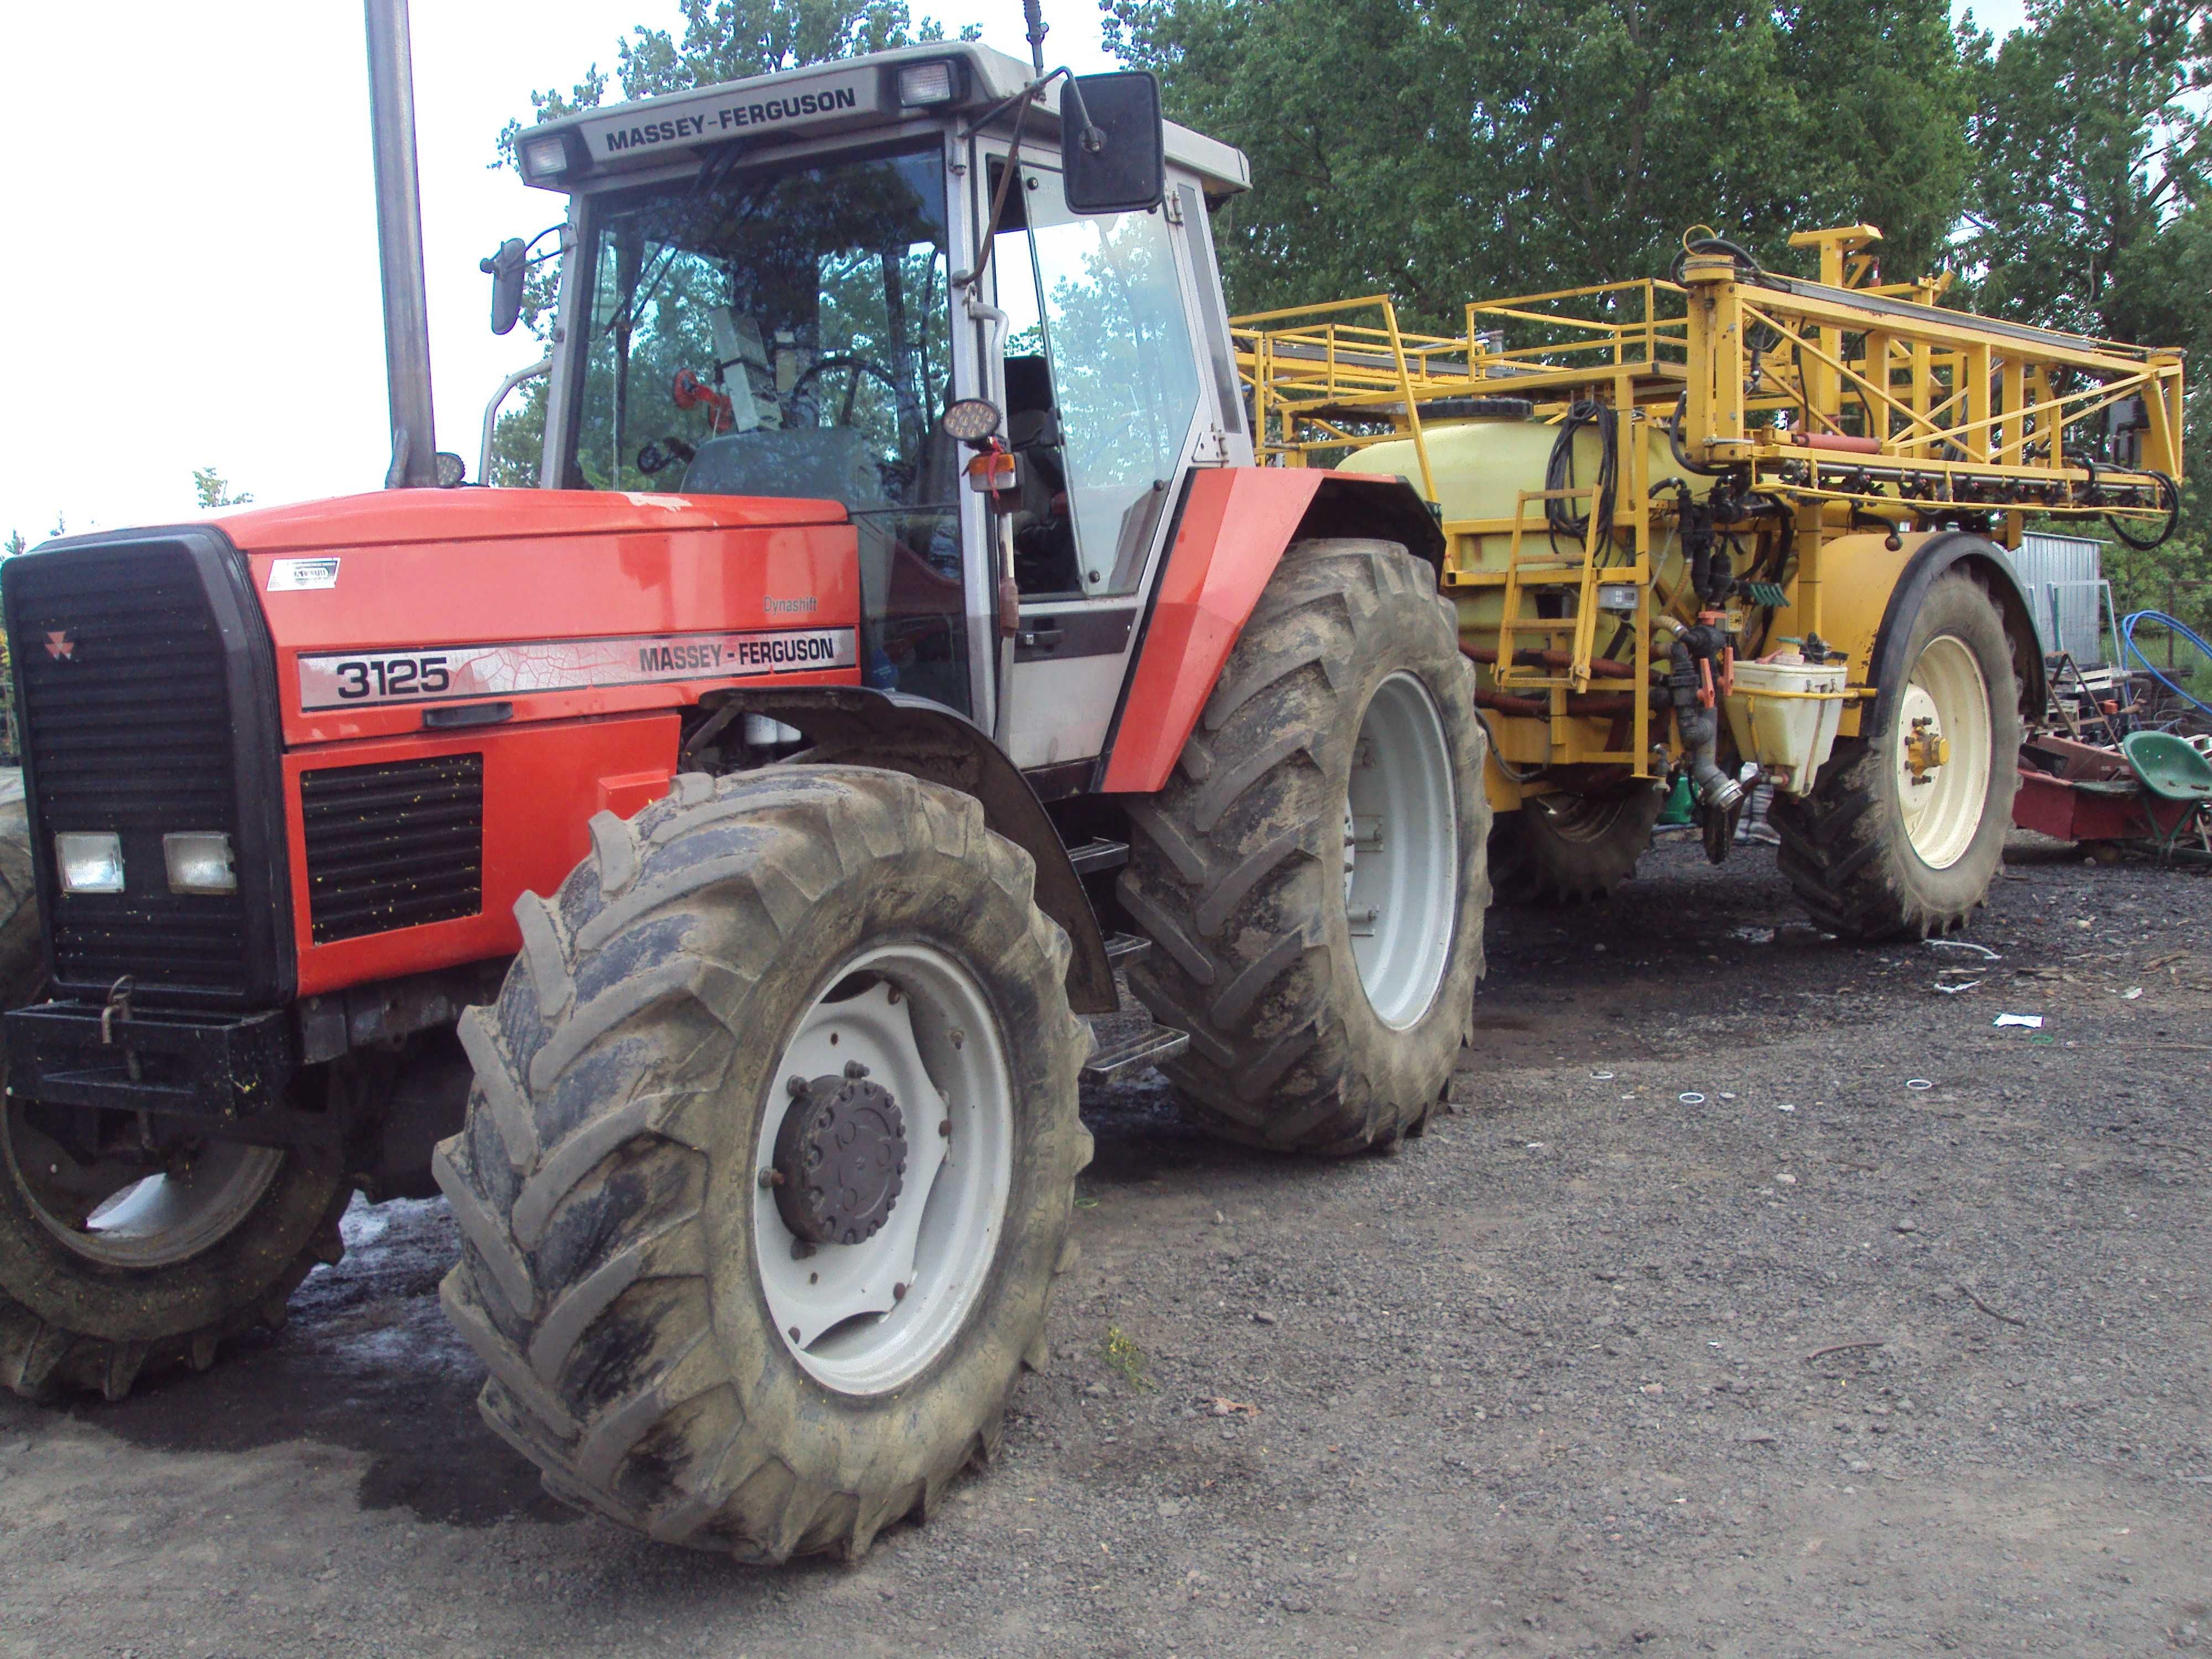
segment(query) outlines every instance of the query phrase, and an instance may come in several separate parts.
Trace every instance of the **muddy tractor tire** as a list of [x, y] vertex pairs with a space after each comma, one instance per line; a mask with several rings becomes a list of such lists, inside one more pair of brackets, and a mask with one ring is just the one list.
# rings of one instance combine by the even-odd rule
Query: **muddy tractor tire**
[[[37, 1399], [85, 1389], [120, 1400], [141, 1375], [179, 1364], [205, 1370], [222, 1341], [245, 1331], [281, 1324], [290, 1294], [316, 1263], [337, 1261], [341, 1249], [337, 1223], [349, 1194], [339, 1181], [315, 1174], [286, 1154], [228, 1143], [177, 1144], [154, 1158], [105, 1141], [100, 1156], [46, 1132], [34, 1103], [0, 1101], [0, 1382], [18, 1395]], [[0, 1003], [15, 1008], [33, 999], [46, 975], [23, 806], [0, 806]]]
[[1336, 1156], [1389, 1145], [1419, 1128], [1443, 1090], [1471, 1024], [1473, 993], [1481, 969], [1490, 812], [1481, 779], [1486, 744], [1472, 712], [1473, 669], [1458, 651], [1455, 619], [1429, 567], [1394, 542], [1314, 539], [1291, 547], [1265, 589], [1166, 787], [1132, 811], [1131, 854], [1119, 888], [1125, 910], [1154, 947], [1128, 974], [1132, 990], [1158, 1021], [1190, 1032], [1189, 1049], [1164, 1068], [1199, 1127], [1233, 1141], [1282, 1151]]
[[1985, 896], [2001, 863], [2017, 781], [2017, 756], [2022, 735], [2017, 680], [2002, 617], [1986, 587], [1963, 570], [1932, 582], [1913, 615], [1892, 623], [1910, 630], [1887, 684], [1879, 688], [1875, 729], [1859, 738], [1839, 740], [1808, 798], [1778, 796], [1768, 817], [1780, 838], [1779, 866], [1816, 923], [1850, 940], [1943, 935], [1960, 927]]
[[1654, 829], [1666, 800], [1664, 781], [1638, 783], [1592, 796], [1557, 793], [1527, 798], [1519, 811], [1498, 816], [1490, 841], [1490, 874], [1497, 902], [1534, 906], [1583, 903], [1607, 898], [1632, 876], [1639, 859], [1652, 845]]
[[465, 1129], [434, 1159], [465, 1244], [441, 1291], [446, 1311], [490, 1370], [479, 1402], [489, 1425], [539, 1467], [549, 1492], [656, 1537], [767, 1564], [817, 1551], [857, 1558], [887, 1523], [930, 1510], [963, 1468], [989, 1455], [1024, 1358], [1040, 1364], [1048, 1292], [1062, 1261], [1076, 1176], [1091, 1150], [1077, 1114], [1077, 1075], [1090, 1043], [1066, 1000], [1066, 936], [1035, 906], [1029, 854], [988, 830], [974, 799], [902, 775], [856, 767], [774, 767], [720, 781], [692, 774], [629, 823], [601, 812], [590, 825], [595, 849], [550, 902], [527, 894], [516, 905], [524, 945], [495, 1006], [466, 1012], [459, 1033], [477, 1073]]

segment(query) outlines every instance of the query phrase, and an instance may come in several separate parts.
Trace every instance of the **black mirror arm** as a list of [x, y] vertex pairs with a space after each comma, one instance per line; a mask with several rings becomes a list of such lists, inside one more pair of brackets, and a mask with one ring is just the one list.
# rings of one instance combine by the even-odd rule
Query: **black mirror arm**
[[1072, 104], [1073, 122], [1080, 126], [1080, 141], [1085, 149], [1096, 155], [1104, 149], [1106, 134], [1091, 121], [1080, 88], [1079, 81], [1068, 67], [1064, 66], [1053, 73], [1067, 77], [1062, 99], [1064, 120], [1067, 118], [1066, 112]]
[[[993, 198], [989, 220], [981, 243], [975, 270], [953, 275], [951, 286], [968, 288], [973, 295], [981, 295], [981, 281], [988, 266], [998, 232], [1003, 221], [1006, 201], [1015, 179], [1027, 116], [1046, 82], [1039, 80], [998, 107], [1018, 106], [1014, 129], [1000, 182]], [[981, 119], [969, 130], [971, 134], [983, 124]], [[994, 110], [981, 118], [987, 121]]]

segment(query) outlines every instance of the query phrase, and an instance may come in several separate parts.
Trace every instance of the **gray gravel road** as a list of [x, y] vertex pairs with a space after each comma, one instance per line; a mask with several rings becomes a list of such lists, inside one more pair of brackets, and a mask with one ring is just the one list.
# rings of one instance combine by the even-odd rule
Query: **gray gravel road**
[[[453, 1235], [437, 1204], [355, 1212], [348, 1260], [310, 1280], [287, 1330], [125, 1403], [57, 1413], [0, 1401], [0, 1655], [1181, 1655], [1557, 1653], [2140, 1655], [2212, 1646], [2212, 1263], [2206, 1204], [2212, 1148], [2212, 883], [2021, 848], [1973, 937], [1999, 951], [1839, 949], [1802, 927], [1763, 848], [1718, 877], [1678, 842], [1612, 906], [1581, 915], [1502, 914], [1455, 1109], [1397, 1156], [1317, 1168], [1215, 1147], [1182, 1131], [1156, 1084], [1091, 1101], [1098, 1141], [1048, 1370], [1024, 1384], [1000, 1458], [927, 1527], [895, 1528], [862, 1565], [758, 1572], [655, 1547], [554, 1505], [469, 1407], [478, 1374], [434, 1304]], [[1992, 1027], [2002, 1012], [2045, 1014], [2041, 1032]]]

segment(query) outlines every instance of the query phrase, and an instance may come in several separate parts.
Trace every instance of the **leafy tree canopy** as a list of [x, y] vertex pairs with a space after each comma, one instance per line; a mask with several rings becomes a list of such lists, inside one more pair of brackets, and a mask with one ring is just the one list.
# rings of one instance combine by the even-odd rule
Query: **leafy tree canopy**
[[236, 491], [216, 467], [210, 466], [194, 469], [192, 475], [197, 504], [201, 509], [215, 509], [251, 503], [255, 499], [251, 493]]
[[1106, 0], [1109, 42], [1125, 61], [1160, 73], [1172, 114], [1249, 151], [1255, 186], [1220, 228], [1226, 276], [1240, 310], [1386, 289], [1401, 296], [1416, 322], [1449, 324], [1466, 299], [1662, 273], [1684, 228], [1709, 222], [1778, 262], [1792, 230], [1865, 219], [1885, 228], [1891, 263], [1926, 264], [1960, 213], [1967, 182], [1968, 71], [1944, 0], [1802, 0], [1781, 7], [1676, 0]]

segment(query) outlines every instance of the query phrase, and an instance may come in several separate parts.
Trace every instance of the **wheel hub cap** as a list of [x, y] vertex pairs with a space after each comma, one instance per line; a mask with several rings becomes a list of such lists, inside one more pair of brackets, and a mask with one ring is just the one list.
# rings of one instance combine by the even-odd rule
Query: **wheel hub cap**
[[873, 1237], [889, 1218], [901, 1191], [908, 1158], [903, 1116], [891, 1092], [867, 1079], [867, 1067], [852, 1061], [844, 1075], [792, 1079], [793, 1099], [776, 1137], [771, 1181], [781, 1217], [795, 1237], [808, 1243], [853, 1245]]
[[898, 1388], [945, 1352], [988, 1284], [1012, 1188], [1014, 1094], [1008, 1052], [994, 1006], [971, 972], [941, 950], [919, 942], [893, 942], [862, 952], [840, 968], [783, 1047], [754, 1152], [753, 1264], [775, 1327], [799, 1364], [818, 1382], [843, 1393], [870, 1395]]
[[1942, 736], [1936, 718], [1928, 716], [1914, 720], [1910, 735], [1905, 738], [1906, 763], [1915, 786], [1929, 783], [1932, 773], [1950, 760], [1949, 741]]

